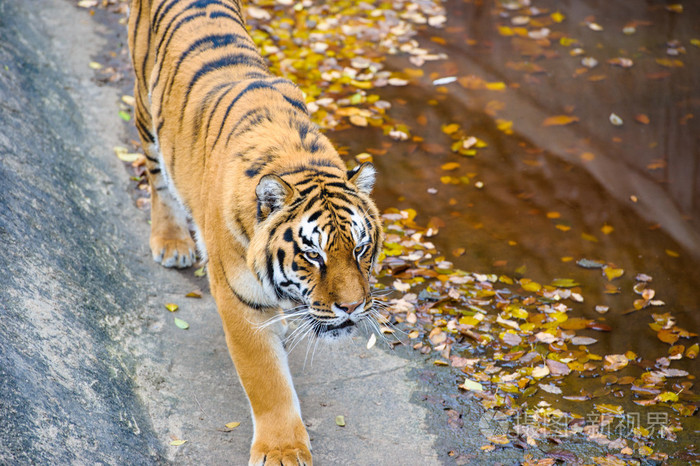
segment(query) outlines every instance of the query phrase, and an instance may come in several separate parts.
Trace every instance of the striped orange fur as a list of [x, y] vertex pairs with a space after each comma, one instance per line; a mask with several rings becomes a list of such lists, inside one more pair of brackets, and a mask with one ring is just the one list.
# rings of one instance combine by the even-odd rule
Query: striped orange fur
[[310, 121], [301, 91], [290, 81], [272, 75], [247, 32], [239, 3], [233, 0], [133, 0], [129, 20], [129, 42], [135, 74], [136, 125], [145, 150], [152, 200], [150, 245], [155, 260], [169, 267], [187, 267], [195, 262], [195, 246], [187, 222], [191, 220], [200, 257], [207, 261], [210, 285], [223, 324], [229, 351], [251, 405], [255, 426], [249, 464], [312, 464], [310, 446], [287, 364], [282, 310], [300, 323], [296, 334], [328, 339], [345, 338], [375, 313], [368, 280], [381, 246], [382, 233], [378, 212], [370, 197], [376, 170], [368, 163], [349, 171], [327, 138]]

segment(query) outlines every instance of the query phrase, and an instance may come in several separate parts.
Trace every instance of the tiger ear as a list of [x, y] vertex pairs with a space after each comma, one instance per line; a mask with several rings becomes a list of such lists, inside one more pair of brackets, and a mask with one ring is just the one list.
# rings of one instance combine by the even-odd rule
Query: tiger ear
[[361, 193], [370, 194], [375, 183], [376, 170], [373, 164], [368, 162], [366, 162], [359, 165], [352, 170], [348, 171], [347, 175], [350, 182], [356, 186]]
[[271, 174], [262, 177], [259, 182], [256, 188], [257, 206], [257, 215], [258, 221], [264, 220], [273, 212], [291, 201], [295, 192], [294, 188], [277, 175]]

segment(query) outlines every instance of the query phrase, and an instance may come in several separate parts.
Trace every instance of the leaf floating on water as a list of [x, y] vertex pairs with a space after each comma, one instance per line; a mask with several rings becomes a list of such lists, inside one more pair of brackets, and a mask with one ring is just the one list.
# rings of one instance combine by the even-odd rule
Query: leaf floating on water
[[436, 79], [432, 82], [433, 85], [438, 86], [452, 83], [457, 81], [457, 77], [453, 76], [449, 77], [445, 77]]
[[583, 258], [577, 261], [576, 264], [581, 267], [589, 269], [603, 268], [605, 265], [605, 263], [601, 261], [597, 261]]
[[540, 388], [545, 391], [552, 394], [562, 394], [562, 389], [552, 384], [539, 384], [539, 388]]
[[552, 281], [552, 286], [553, 286], [561, 288], [570, 288], [574, 287], [579, 286], [579, 282], [578, 284], [574, 279], [566, 278], [557, 278]]
[[622, 57], [618, 57], [616, 58], [610, 59], [606, 62], [614, 66], [618, 66], [624, 68], [628, 68], [632, 67], [634, 63], [631, 59]]
[[188, 440], [184, 440], [176, 439], [177, 440], [172, 440], [170, 443], [171, 446], [180, 446], [186, 443], [187, 441]]
[[164, 305], [166, 306], [165, 307], [168, 311], [173, 312], [177, 311], [179, 307], [177, 304], [172, 303], [168, 303]]
[[605, 266], [603, 270], [603, 271], [604, 276], [609, 280], [607, 281], [612, 281], [620, 277], [624, 274], [624, 269], [607, 266]]
[[608, 404], [595, 404], [595, 409], [602, 414], [609, 414], [620, 415], [624, 413], [624, 409], [621, 406]]
[[677, 394], [673, 392], [664, 392], [658, 395], [657, 395], [656, 399], [663, 402], [674, 402], [678, 401], [678, 394]]
[[639, 114], [635, 116], [635, 120], [640, 123], [646, 125], [647, 125], [651, 122], [650, 121], [649, 117], [645, 114]]
[[622, 126], [624, 122], [623, 121], [617, 114], [613, 113], [611, 113], [609, 117], [609, 122], [615, 126]]
[[584, 57], [581, 61], [582, 66], [591, 69], [597, 66], [598, 62], [595, 58], [591, 57]]
[[576, 336], [571, 339], [571, 343], [575, 345], [588, 345], [596, 343], [598, 341], [594, 338], [581, 336]]
[[456, 162], [448, 162], [450, 163], [446, 163], [441, 166], [441, 169], [447, 171], [451, 171], [456, 169], [460, 167], [460, 164]]
[[601, 305], [596, 305], [595, 307], [595, 311], [601, 314], [607, 313], [609, 310], [609, 306]]
[[568, 375], [572, 370], [564, 363], [550, 359], [546, 359], [546, 364], [550, 371], [552, 375], [557, 376], [564, 375]]
[[616, 371], [621, 369], [627, 366], [629, 361], [625, 355], [619, 354], [614, 354], [612, 355], [606, 355], [604, 359], [604, 367], [606, 371]]
[[571, 124], [579, 121], [578, 117], [571, 115], [557, 115], [546, 118], [543, 122], [542, 125], [546, 127], [549, 126], [562, 126]]
[[662, 342], [673, 345], [678, 341], [679, 335], [667, 329], [661, 329], [657, 334], [657, 336]]
[[345, 424], [345, 419], [343, 415], [338, 415], [337, 417], [336, 415], [335, 421], [336, 425], [341, 427], [345, 427], [346, 423]]
[[179, 328], [185, 330], [186, 330], [189, 328], [189, 324], [185, 321], [176, 317], [175, 316], [174, 321], [175, 325]]

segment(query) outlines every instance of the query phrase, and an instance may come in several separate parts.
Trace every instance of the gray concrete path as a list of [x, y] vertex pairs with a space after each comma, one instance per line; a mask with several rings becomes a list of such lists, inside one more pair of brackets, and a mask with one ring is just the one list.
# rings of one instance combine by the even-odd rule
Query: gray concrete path
[[[195, 278], [192, 271], [167, 271], [151, 261], [147, 245], [148, 225], [144, 213], [134, 207], [128, 193], [127, 174], [112, 151], [125, 130], [117, 116], [119, 96], [115, 89], [95, 85], [88, 64], [104, 45], [98, 27], [88, 14], [64, 0], [0, 1], [0, 333], [0, 464], [159, 464], [246, 464], [252, 429], [249, 407], [228, 355], [214, 302], [206, 291], [206, 279]], [[437, 433], [428, 425], [429, 411], [415, 403], [418, 384], [408, 375], [422, 363], [377, 347], [367, 350], [362, 337], [346, 346], [319, 348], [304, 368], [305, 343], [291, 354], [291, 365], [314, 450], [316, 464], [441, 464], [434, 446]], [[190, 330], [181, 330], [172, 323], [175, 315], [189, 322]], [[183, 297], [197, 287], [205, 290], [202, 300]], [[163, 304], [173, 302], [181, 307], [174, 315]], [[227, 433], [224, 424], [237, 420], [241, 425]], [[172, 437], [188, 441], [180, 447], [169, 446]], [[336, 426], [336, 415], [344, 415], [346, 427]]]

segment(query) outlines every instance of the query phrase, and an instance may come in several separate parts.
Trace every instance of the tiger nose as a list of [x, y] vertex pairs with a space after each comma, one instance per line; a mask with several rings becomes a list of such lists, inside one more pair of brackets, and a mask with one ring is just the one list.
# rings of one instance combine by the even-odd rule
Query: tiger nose
[[341, 303], [335, 305], [348, 314], [352, 313], [365, 302], [363, 301], [357, 301], [359, 302], [351, 303]]

